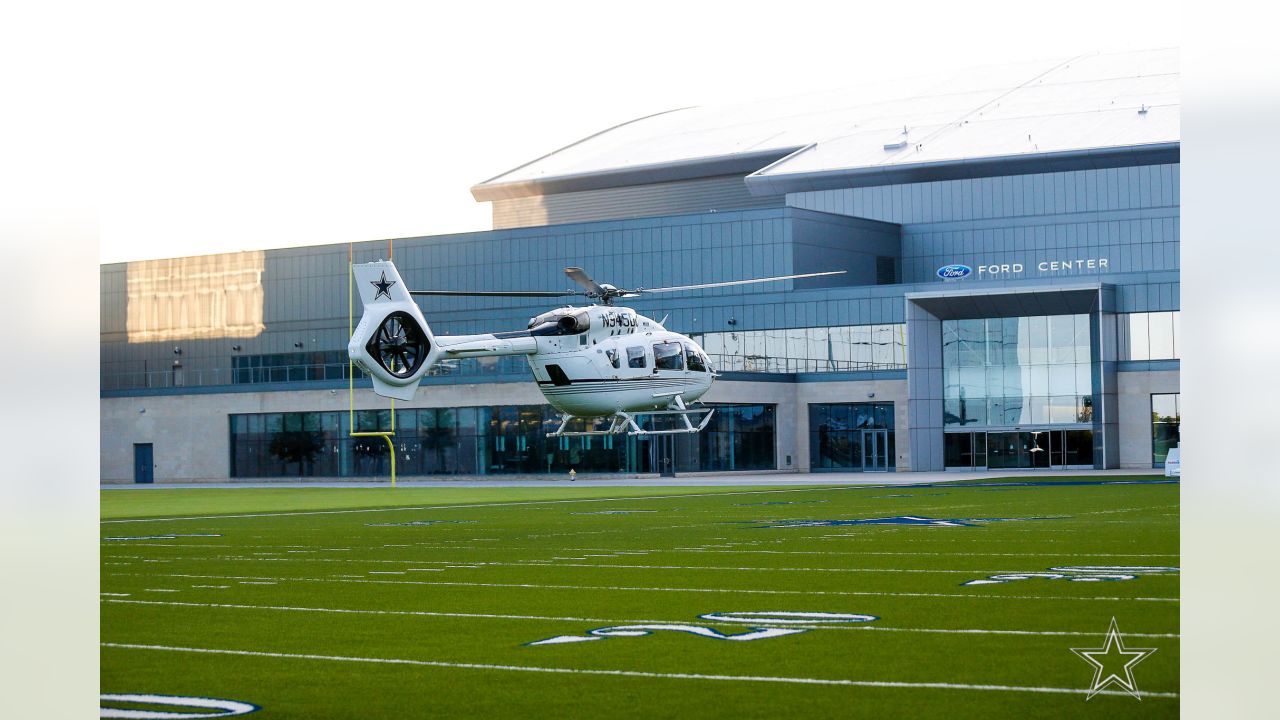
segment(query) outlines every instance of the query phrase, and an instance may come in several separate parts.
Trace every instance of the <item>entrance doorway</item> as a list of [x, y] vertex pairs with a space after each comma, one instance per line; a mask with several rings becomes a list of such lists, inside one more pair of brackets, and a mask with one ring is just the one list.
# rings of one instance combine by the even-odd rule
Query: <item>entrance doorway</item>
[[153, 473], [153, 446], [149, 443], [139, 443], [134, 445], [134, 482], [138, 484], [150, 484], [154, 482]]
[[883, 472], [888, 472], [890, 455], [889, 438], [889, 431], [881, 429], [882, 430], [862, 430], [862, 471]]
[[983, 469], [1008, 469], [1093, 468], [1093, 432], [1087, 429], [1046, 429], [1007, 431], [970, 431], [945, 433], [944, 455], [947, 468], [960, 470]]

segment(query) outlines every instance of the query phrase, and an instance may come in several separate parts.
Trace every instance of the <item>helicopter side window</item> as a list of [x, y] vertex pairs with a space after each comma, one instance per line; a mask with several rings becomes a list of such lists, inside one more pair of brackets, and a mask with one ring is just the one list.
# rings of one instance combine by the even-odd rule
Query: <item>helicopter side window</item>
[[692, 371], [703, 372], [707, 372], [707, 367], [702, 356], [695, 348], [690, 345], [685, 345], [686, 360], [688, 369]]
[[644, 347], [627, 347], [628, 368], [646, 368], [646, 359]]
[[680, 343], [676, 342], [670, 342], [668, 343], [659, 343], [654, 345], [655, 365], [656, 369], [663, 370], [680, 370], [684, 369], [683, 355]]
[[620, 367], [620, 357], [618, 351], [615, 349], [606, 349], [605, 354], [612, 367], [616, 369]]

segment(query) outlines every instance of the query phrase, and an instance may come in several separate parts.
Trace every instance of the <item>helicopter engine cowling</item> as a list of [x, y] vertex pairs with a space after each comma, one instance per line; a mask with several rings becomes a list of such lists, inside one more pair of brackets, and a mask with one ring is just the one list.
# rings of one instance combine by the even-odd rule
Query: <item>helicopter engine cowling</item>
[[439, 358], [441, 350], [429, 327], [395, 267], [389, 260], [353, 265], [354, 281], [364, 307], [362, 317], [348, 344], [348, 353], [353, 362], [372, 377], [374, 391], [379, 395], [404, 400], [412, 399], [419, 383]]

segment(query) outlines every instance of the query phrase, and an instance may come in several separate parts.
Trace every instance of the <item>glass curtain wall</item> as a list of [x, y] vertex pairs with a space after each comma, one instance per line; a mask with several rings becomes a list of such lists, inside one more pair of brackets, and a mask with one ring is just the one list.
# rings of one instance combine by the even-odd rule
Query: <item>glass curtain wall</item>
[[[618, 435], [549, 438], [545, 435], [559, 427], [559, 416], [547, 405], [409, 409], [396, 411], [397, 475], [466, 474], [470, 475], [587, 472], [652, 472], [651, 439]], [[303, 412], [230, 415], [231, 477], [355, 477], [389, 475], [388, 447], [382, 438], [351, 438], [347, 412]], [[676, 455], [679, 469], [689, 471], [774, 469], [775, 409], [773, 405], [720, 405], [707, 428], [697, 435], [681, 436]], [[390, 410], [360, 410], [355, 413], [356, 431], [391, 431]], [[569, 429], [586, 430], [585, 420], [576, 420]]]
[[1068, 315], [943, 321], [944, 424], [949, 429], [1085, 423], [1092, 421], [1092, 393], [1089, 315]]
[[809, 372], [831, 372], [906, 369], [906, 325], [901, 323], [707, 333], [691, 336], [706, 350], [717, 370], [782, 373]]
[[809, 404], [810, 449], [810, 469], [816, 471], [843, 471], [886, 470], [896, 467], [896, 450], [894, 436], [894, 403], [848, 403], [844, 404]]
[[942, 322], [944, 393], [944, 455], [946, 467], [955, 469], [1081, 467], [1093, 465], [1092, 433], [1093, 397], [1089, 314], [1026, 317], [948, 320]]
[[1180, 394], [1152, 394], [1151, 399], [1152, 413], [1153, 467], [1163, 468], [1169, 451], [1180, 446]]

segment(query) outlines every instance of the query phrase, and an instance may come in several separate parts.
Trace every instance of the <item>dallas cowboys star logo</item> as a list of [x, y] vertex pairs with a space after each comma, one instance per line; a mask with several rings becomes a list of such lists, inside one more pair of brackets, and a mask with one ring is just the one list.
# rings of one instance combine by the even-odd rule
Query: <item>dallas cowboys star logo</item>
[[385, 272], [382, 272], [379, 281], [371, 281], [371, 283], [376, 289], [374, 300], [376, 300], [380, 297], [385, 296], [390, 299], [389, 289], [397, 282], [395, 281], [388, 281], [385, 276]]
[[1119, 686], [1126, 692], [1141, 701], [1131, 669], [1157, 650], [1153, 648], [1125, 648], [1115, 619], [1113, 616], [1103, 648], [1096, 649], [1072, 648], [1073, 652], [1096, 668], [1093, 680], [1086, 700], [1090, 699], [1113, 683]]

